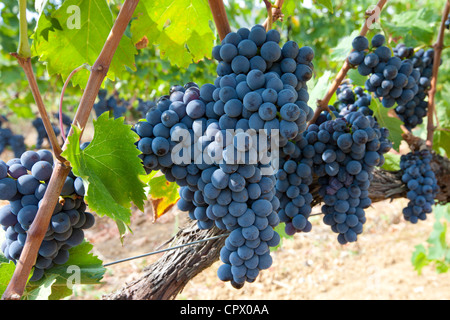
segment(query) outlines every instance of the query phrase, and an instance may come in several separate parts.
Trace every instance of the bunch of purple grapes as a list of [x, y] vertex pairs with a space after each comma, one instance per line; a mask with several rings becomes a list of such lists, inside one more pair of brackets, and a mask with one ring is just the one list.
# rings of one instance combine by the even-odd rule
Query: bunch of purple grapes
[[213, 56], [219, 61], [217, 69], [218, 76], [214, 84], [206, 84], [200, 87], [192, 83], [182, 86], [174, 86], [169, 95], [160, 98], [156, 106], [147, 113], [145, 121], [138, 122], [133, 129], [141, 136], [137, 146], [143, 153], [142, 160], [147, 171], [161, 170], [169, 181], [175, 181], [181, 186], [178, 206], [180, 210], [188, 212], [202, 230], [215, 226], [230, 233], [221, 252], [222, 265], [218, 271], [219, 278], [239, 288], [246, 282], [253, 282], [261, 270], [268, 268], [272, 263], [269, 248], [278, 245], [280, 238], [274, 228], [279, 222], [277, 211], [281, 206], [275, 190], [276, 179], [271, 158], [278, 148], [287, 149], [300, 138], [314, 112], [307, 104], [309, 97], [306, 83], [312, 76], [314, 51], [308, 47], [301, 48], [292, 40], [280, 46], [280, 35], [275, 29], [268, 32], [260, 25], [250, 29], [242, 28], [227, 35], [220, 45], [213, 48]]
[[359, 73], [364, 76], [370, 76], [365, 85], [365, 89], [374, 93], [375, 96], [381, 99], [382, 105], [387, 108], [393, 107], [395, 104], [404, 105], [413, 99], [415, 94], [417, 94], [419, 90], [418, 84], [420, 73], [415, 70], [413, 62], [409, 59], [402, 60], [399, 56], [394, 55], [389, 47], [385, 46], [385, 36], [378, 34], [371, 39], [371, 47], [369, 51], [369, 42], [367, 38], [362, 36], [358, 36], [352, 41], [353, 50], [349, 55], [348, 60], [351, 65], [356, 66]]
[[0, 115], [0, 155], [4, 151], [7, 146], [11, 147], [16, 157], [21, 155], [22, 153], [26, 151], [26, 146], [24, 140], [24, 136], [19, 134], [14, 134], [10, 128], [2, 127], [3, 123], [6, 123], [7, 121], [6, 117]]
[[412, 152], [401, 156], [400, 167], [403, 173], [402, 180], [405, 184], [408, 190], [407, 197], [410, 200], [406, 208], [403, 209], [403, 215], [406, 220], [414, 224], [421, 220], [426, 220], [427, 214], [432, 213], [432, 206], [434, 205], [436, 196], [439, 191], [439, 188], [435, 174], [432, 169], [430, 164], [433, 156], [429, 150], [422, 150], [420, 151]]
[[423, 123], [423, 118], [427, 115], [428, 103], [425, 99], [427, 98], [427, 94], [430, 88], [434, 62], [434, 49], [423, 50], [425, 49], [420, 49], [412, 55], [411, 60], [413, 64], [415, 72], [419, 74], [418, 81], [418, 90], [413, 99], [405, 104], [399, 105], [395, 108], [396, 113], [400, 119], [404, 122], [405, 126], [410, 131], [418, 125]]
[[[36, 151], [26, 151], [18, 158], [11, 159], [6, 163], [0, 160], [0, 199], [10, 201], [0, 209], [0, 224], [5, 232], [5, 240], [0, 247], [6, 258], [16, 263], [20, 256], [26, 241], [28, 231], [35, 218], [44, 196], [53, 171], [53, 156], [50, 151], [43, 149]], [[81, 244], [84, 239], [84, 230], [93, 226], [95, 221], [94, 215], [88, 212], [84, 200], [85, 189], [82, 179], [70, 173], [66, 179], [62, 189], [60, 198], [54, 210], [47, 232], [39, 250], [31, 281], [41, 280], [47, 270], [55, 266], [64, 264], [68, 261], [71, 248]]]

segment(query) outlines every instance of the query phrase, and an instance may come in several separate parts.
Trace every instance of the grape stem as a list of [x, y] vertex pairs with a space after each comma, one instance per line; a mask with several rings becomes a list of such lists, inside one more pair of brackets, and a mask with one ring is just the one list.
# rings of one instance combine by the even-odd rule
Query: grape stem
[[26, 17], [26, 0], [19, 0], [19, 43], [17, 52], [11, 53], [11, 55], [15, 57], [22, 68], [26, 76], [41, 118], [42, 118], [45, 129], [56, 158], [63, 162], [67, 161], [61, 157], [61, 148], [46, 111], [44, 103], [38, 87], [31, 63], [31, 52], [28, 40], [28, 27]]
[[27, 26], [28, 28], [26, 17], [26, 11], [27, 1], [25, 0], [19, 0], [19, 41], [17, 53], [19, 57], [26, 59], [31, 57], [31, 52], [28, 40], [28, 35]]
[[88, 71], [91, 67], [87, 64], [83, 64], [72, 71], [66, 80], [64, 84], [63, 88], [61, 92], [59, 106], [59, 123], [60, 127], [61, 135], [65, 142], [66, 138], [63, 125], [62, 109], [63, 99], [66, 89], [70, 81], [74, 74], [75, 74], [82, 69], [87, 69]]
[[427, 136], [426, 143], [427, 147], [432, 148], [434, 131], [436, 127], [433, 121], [433, 115], [435, 111], [435, 97], [437, 86], [438, 70], [440, 65], [441, 55], [442, 51], [444, 47], [444, 36], [446, 28], [445, 25], [445, 21], [446, 21], [450, 11], [450, 1], [447, 0], [442, 14], [442, 18], [440, 26], [437, 40], [433, 46], [434, 50], [434, 58], [431, 81], [430, 89], [428, 93], [428, 100], [427, 123]]
[[[339, 71], [330, 87], [325, 95], [323, 99], [317, 101], [317, 107], [314, 114], [313, 118], [310, 120], [309, 124], [315, 123], [319, 116], [323, 111], [328, 111], [330, 114], [331, 112], [328, 105], [331, 98], [339, 87], [346, 76], [349, 70], [352, 69], [352, 65], [348, 61], [348, 57], [347, 57], [342, 67]], [[359, 36], [365, 36], [370, 29], [370, 27], [374, 21], [376, 21], [379, 17], [380, 13], [387, 1], [388, 0], [379, 0], [374, 9], [366, 12], [366, 17], [365, 22], [360, 32]]]
[[[284, 0], [276, 0], [275, 4], [273, 4], [269, 1], [268, 0], [264, 0], [266, 7], [268, 11], [268, 17], [263, 24], [263, 26], [266, 30], [267, 31], [271, 29], [274, 22], [278, 20], [282, 20], [283, 16], [281, 9], [284, 2]], [[270, 9], [269, 7], [268, 5], [270, 5]]]
[[[55, 164], [53, 172], [43, 199], [36, 216], [28, 232], [28, 235], [20, 258], [17, 262], [15, 271], [12, 278], [3, 294], [2, 299], [7, 300], [18, 300], [22, 296], [30, 274], [37, 257], [39, 249], [48, 227], [53, 212], [62, 190], [65, 180], [70, 172], [71, 167], [66, 165], [58, 159]], [[73, 123], [77, 125], [83, 129], [88, 121], [94, 103], [101, 85], [106, 75], [114, 54], [125, 31], [132, 17], [139, 0], [125, 0], [114, 24], [101, 52], [91, 70], [87, 85], [82, 97], [77, 111]], [[61, 149], [65, 150], [68, 139]], [[69, 137], [72, 133], [72, 128], [69, 133]]]
[[230, 27], [225, 8], [222, 0], [208, 0], [209, 4], [214, 20], [219, 36], [220, 40], [223, 40], [227, 34], [231, 32], [231, 27]]
[[29, 86], [33, 96], [41, 118], [43, 122], [45, 129], [55, 156], [58, 160], [62, 162], [66, 162], [67, 160], [61, 156], [62, 150], [49, 118], [38, 86], [36, 80], [31, 63], [31, 58], [24, 58], [20, 57], [17, 53], [11, 53], [11, 55], [15, 57], [22, 68], [27, 78]]
[[272, 29], [273, 19], [272, 7], [272, 3], [271, 2], [267, 0], [263, 0], [265, 4], [267, 10], [268, 16], [267, 21], [267, 25], [264, 26], [266, 30], [266, 32]]

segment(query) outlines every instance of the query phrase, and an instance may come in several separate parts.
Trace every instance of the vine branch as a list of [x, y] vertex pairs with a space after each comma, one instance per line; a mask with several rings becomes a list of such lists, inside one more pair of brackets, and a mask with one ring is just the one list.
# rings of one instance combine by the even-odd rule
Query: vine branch
[[230, 27], [225, 8], [222, 0], [208, 0], [209, 4], [214, 20], [219, 36], [220, 40], [223, 40], [227, 34], [231, 32], [231, 27]]
[[[315, 123], [321, 112], [326, 111], [331, 112], [328, 106], [331, 98], [341, 84], [348, 72], [353, 66], [348, 62], [348, 57], [347, 57], [342, 67], [339, 71], [330, 87], [325, 95], [322, 99], [317, 101], [317, 107], [315, 111], [314, 117], [311, 119], [310, 124]], [[359, 34], [361, 36], [365, 36], [369, 30], [372, 23], [378, 19], [381, 12], [387, 0], [379, 0], [374, 9], [366, 12], [367, 17], [361, 30]]]
[[11, 55], [15, 57], [22, 68], [27, 78], [29, 85], [31, 91], [37, 107], [39, 112], [40, 118], [41, 116], [48, 137], [55, 156], [58, 160], [64, 163], [68, 161], [61, 156], [62, 150], [60, 146], [47, 113], [35, 76], [33, 70], [31, 63], [31, 58], [24, 58], [20, 57], [18, 53], [11, 53]]
[[[37, 257], [38, 251], [44, 237], [49, 224], [52, 213], [55, 207], [62, 189], [65, 180], [69, 173], [71, 168], [63, 163], [57, 161], [41, 205], [35, 219], [30, 227], [25, 245], [20, 258], [17, 262], [15, 271], [11, 280], [1, 299], [12, 300], [20, 299], [24, 291], [29, 275]], [[88, 81], [86, 89], [84, 92], [74, 119], [73, 123], [84, 129], [87, 122], [100, 87], [106, 75], [114, 54], [125, 31], [131, 19], [139, 0], [125, 0], [116, 20], [106, 41], [101, 52], [93, 66]], [[74, 130], [70, 129], [69, 137]], [[68, 139], [62, 148], [65, 149]]]
[[31, 51], [28, 40], [28, 26], [26, 18], [26, 0], [19, 0], [19, 43], [17, 52], [10, 54], [15, 57], [22, 68], [27, 78], [29, 85], [40, 115], [43, 121], [44, 126], [52, 148], [56, 158], [62, 162], [66, 162], [66, 160], [60, 156], [62, 151], [46, 111], [44, 103], [38, 87], [31, 63]]
[[268, 15], [267, 21], [267, 25], [264, 26], [266, 30], [266, 32], [272, 29], [273, 19], [272, 7], [272, 3], [268, 0], [263, 0], [265, 4]]
[[446, 28], [445, 25], [445, 21], [446, 21], [450, 11], [450, 1], [447, 0], [442, 14], [442, 17], [437, 40], [433, 46], [434, 50], [434, 62], [432, 72], [431, 84], [430, 89], [428, 93], [428, 100], [427, 123], [427, 138], [426, 143], [429, 148], [431, 148], [433, 144], [433, 137], [436, 126], [434, 124], [433, 119], [433, 115], [435, 111], [435, 96], [437, 88], [437, 82], [439, 66], [440, 66], [441, 54], [444, 47], [444, 36]]
[[[268, 17], [263, 24], [267, 31], [271, 29], [274, 22], [278, 20], [282, 20], [283, 16], [281, 9], [284, 2], [284, 0], [276, 0], [275, 4], [272, 5], [270, 1], [266, 0], [263, 1], [266, 3], [266, 8], [267, 6], [267, 1], [270, 5], [270, 12], [269, 12], [268, 13]], [[268, 12], [269, 10], [269, 8], [268, 7]]]

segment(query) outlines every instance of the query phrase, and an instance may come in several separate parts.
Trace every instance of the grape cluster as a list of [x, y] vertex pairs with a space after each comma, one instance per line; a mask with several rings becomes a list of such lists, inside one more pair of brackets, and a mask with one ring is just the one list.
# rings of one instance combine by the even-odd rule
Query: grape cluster
[[[197, 185], [199, 171], [203, 169], [199, 158], [200, 169], [196, 164], [192, 163], [196, 156], [201, 153], [195, 150], [199, 138], [204, 134], [208, 121], [206, 117], [206, 108], [204, 100], [200, 98], [201, 91], [198, 85], [194, 83], [188, 83], [184, 86], [174, 85], [170, 90], [170, 94], [160, 97], [157, 102], [148, 112], [145, 119], [136, 123], [133, 129], [140, 137], [136, 147], [142, 152], [140, 156], [147, 172], [161, 170], [165, 175], [168, 181], [175, 182], [180, 186]], [[181, 154], [179, 162], [175, 164], [172, 157], [184, 150], [187, 154]], [[188, 149], [179, 149], [185, 147]]]
[[[43, 149], [36, 151], [26, 151], [18, 158], [11, 159], [6, 163], [0, 160], [0, 199], [10, 201], [0, 209], [0, 223], [5, 232], [6, 239], [0, 247], [6, 258], [15, 262], [19, 259], [27, 237], [27, 232], [36, 215], [44, 195], [53, 170], [53, 156], [50, 151]], [[33, 274], [31, 281], [36, 281], [42, 278], [46, 270], [55, 265], [65, 264], [69, 258], [69, 249], [82, 243], [84, 239], [84, 230], [93, 226], [95, 219], [93, 215], [86, 211], [86, 205], [83, 199], [85, 191], [82, 179], [70, 173], [66, 180], [62, 189], [60, 199], [55, 208], [47, 232], [39, 250]]]
[[[38, 149], [42, 148], [42, 146], [45, 140], [47, 140], [48, 144], [51, 145], [50, 142], [49, 138], [46, 131], [42, 118], [38, 117], [32, 121], [32, 126], [36, 129], [37, 133], [36, 148]], [[58, 125], [52, 124], [52, 127], [56, 137], [60, 136], [61, 131]]]
[[330, 225], [332, 230], [338, 234], [338, 241], [342, 244], [357, 241], [357, 235], [362, 232], [365, 221], [365, 214], [364, 209], [371, 205], [368, 191], [373, 175], [373, 171], [376, 166], [381, 166], [384, 162], [384, 154], [390, 150], [391, 144], [387, 138], [389, 134], [388, 129], [380, 128], [375, 118], [360, 111], [353, 111], [341, 117], [334, 107], [330, 106], [333, 115], [323, 112], [314, 125], [310, 125], [304, 135], [304, 140], [300, 145], [302, 157], [301, 163], [307, 164], [312, 168], [320, 186], [319, 193], [323, 200], [322, 212], [324, 216], [323, 220], [325, 224]]
[[115, 119], [121, 117], [125, 114], [128, 109], [129, 102], [122, 99], [118, 99], [115, 94], [113, 94], [107, 98], [107, 90], [101, 89], [98, 94], [99, 101], [95, 103], [93, 107], [97, 117], [98, 117], [105, 112], [110, 112]]
[[401, 156], [400, 167], [403, 173], [402, 180], [405, 184], [408, 190], [407, 195], [409, 202], [406, 208], [403, 209], [403, 215], [406, 220], [414, 224], [418, 222], [418, 220], [425, 220], [427, 214], [432, 212], [432, 206], [434, 205], [436, 196], [439, 190], [436, 177], [430, 165], [433, 156], [429, 150], [422, 150], [420, 151], [412, 152]]
[[306, 104], [309, 98], [306, 82], [311, 79], [313, 72], [312, 60], [315, 52], [309, 47], [299, 47], [295, 41], [287, 41], [281, 48], [279, 44], [280, 36], [276, 30], [272, 30], [266, 33], [263, 27], [255, 26], [250, 30], [243, 28], [227, 35], [222, 44], [213, 48], [213, 55], [219, 62], [217, 69], [218, 77], [215, 82], [216, 89], [213, 93], [214, 104], [213, 109], [219, 120], [222, 129], [233, 128], [245, 128], [249, 127], [256, 130], [264, 129], [269, 130], [275, 129], [280, 131], [280, 147], [286, 145], [289, 140], [295, 140], [305, 130], [307, 119], [311, 118], [313, 113], [311, 108]]
[[[199, 88], [195, 83], [189, 83], [184, 86], [173, 86], [169, 95], [161, 97], [156, 106], [147, 113], [146, 119], [137, 123], [133, 129], [140, 137], [136, 147], [144, 153], [140, 156], [147, 172], [154, 170], [161, 170], [168, 181], [176, 182], [179, 186], [180, 199], [177, 204], [179, 209], [188, 212], [191, 219], [197, 221], [199, 229], [208, 229], [214, 226], [231, 232], [221, 253], [225, 264], [218, 271], [219, 278], [225, 281], [231, 281], [235, 287], [241, 287], [245, 281], [254, 281], [260, 270], [267, 268], [272, 264], [269, 247], [279, 244], [279, 236], [272, 228], [278, 224], [278, 216], [274, 209], [278, 204], [274, 189], [275, 181], [274, 176], [263, 176], [264, 166], [259, 163], [250, 163], [250, 149], [257, 150], [245, 144], [255, 142], [255, 135], [242, 130], [236, 133], [231, 130], [222, 130], [217, 119], [206, 109], [207, 101], [211, 99], [215, 85], [207, 84]], [[178, 160], [177, 154], [182, 154]], [[237, 148], [242, 151], [240, 155]]]
[[[311, 199], [308, 186], [310, 182], [306, 178], [304, 172], [296, 173], [297, 163], [293, 160], [286, 164], [285, 160], [296, 156], [296, 142], [302, 139], [302, 134], [306, 129], [307, 123], [313, 116], [313, 111], [307, 104], [309, 97], [306, 83], [312, 76], [314, 51], [309, 47], [299, 47], [295, 41], [287, 41], [283, 46], [279, 46], [280, 34], [274, 30], [267, 32], [259, 25], [250, 29], [242, 28], [227, 35], [222, 43], [213, 49], [213, 57], [219, 61], [217, 69], [218, 77], [215, 82], [216, 89], [212, 92], [213, 101], [209, 102], [218, 120], [221, 129], [266, 131], [268, 141], [275, 141], [279, 153], [278, 170], [274, 175], [264, 176], [256, 187], [253, 183], [247, 184], [249, 193], [256, 189], [259, 194], [262, 190], [262, 197], [271, 202], [273, 212], [268, 215], [276, 222], [274, 212], [278, 210], [278, 221], [283, 215], [282, 203], [291, 202], [289, 197], [297, 198], [296, 206], [302, 207], [305, 217], [297, 210], [296, 215], [302, 216], [295, 219], [295, 226], [304, 231], [309, 227], [302, 226], [301, 218], [305, 219], [305, 225], [310, 226], [305, 218], [311, 210], [310, 205]], [[243, 268], [240, 261], [233, 261], [233, 255], [226, 247], [221, 257], [224, 264], [219, 271], [219, 277], [229, 280], [236, 266]], [[272, 185], [270, 181], [274, 184], [275, 197], [271, 196], [274, 192], [264, 194]], [[258, 150], [264, 152], [274, 152], [270, 146], [267, 150]], [[253, 205], [249, 201], [247, 207], [254, 210]], [[290, 217], [285, 221], [291, 227]], [[279, 236], [275, 233], [277, 241], [269, 246], [278, 242]], [[255, 203], [259, 203], [262, 199], [258, 199]], [[293, 210], [289, 213], [294, 216]], [[232, 282], [237, 280], [234, 276]], [[284, 178], [284, 183], [279, 182]]]
[[[47, 140], [50, 146], [50, 142], [42, 119], [43, 118], [37, 117], [32, 122], [33, 127], [35, 128], [37, 132], [36, 145], [36, 149], [41, 149], [45, 140]], [[66, 137], [71, 129], [72, 121], [71, 117], [64, 113], [62, 113], [62, 122], [65, 132]], [[61, 131], [59, 124], [59, 113], [57, 112], [52, 115], [57, 120], [57, 124], [52, 123], [52, 127], [56, 137], [60, 137]], [[18, 157], [24, 152], [27, 150], [24, 150], [18, 154]]]
[[13, 151], [15, 156], [19, 156], [20, 155], [24, 152], [26, 151], [26, 146], [24, 140], [24, 136], [22, 135], [15, 134], [8, 128], [2, 128], [3, 121], [4, 122], [6, 122], [6, 118], [2, 116], [1, 115], [0, 126], [0, 155], [8, 145], [9, 146], [11, 147]]
[[137, 110], [142, 118], [146, 118], [145, 117], [148, 111], [152, 108], [156, 106], [156, 102], [152, 100], [150, 100], [144, 101], [143, 99], [139, 98], [138, 99], [138, 106], [136, 110]]
[[371, 47], [369, 51], [369, 42], [367, 38], [363, 36], [357, 36], [352, 43], [353, 49], [348, 58], [348, 62], [352, 65], [357, 67], [359, 73], [364, 76], [370, 76], [365, 83], [365, 89], [374, 93], [376, 97], [382, 99], [382, 105], [387, 108], [393, 107], [395, 104], [404, 105], [412, 100], [419, 90], [418, 84], [420, 76], [419, 72], [415, 70], [413, 62], [409, 59], [403, 59], [399, 57], [406, 57], [411, 55], [410, 48], [404, 47], [398, 47], [397, 54], [399, 55], [394, 55], [389, 47], [385, 46], [385, 36], [378, 34], [371, 39]]
[[372, 97], [370, 93], [365, 92], [363, 88], [358, 86], [354, 88], [349, 84], [341, 84], [336, 91], [338, 102], [334, 105], [338, 111], [339, 109], [339, 115], [344, 116], [352, 112], [359, 111], [366, 115], [373, 115], [373, 112], [370, 108], [371, 101]]
[[183, 211], [188, 211], [191, 219], [196, 220], [200, 229], [207, 229], [214, 226], [230, 232], [221, 251], [222, 266], [218, 269], [218, 277], [224, 281], [230, 281], [234, 287], [239, 288], [246, 282], [254, 281], [260, 270], [268, 268], [272, 263], [269, 248], [278, 244], [281, 237], [273, 229], [279, 222], [277, 211], [280, 207], [280, 201], [276, 194], [273, 158], [278, 148], [286, 149], [297, 140], [301, 139], [308, 120], [312, 118], [314, 111], [306, 104], [309, 98], [306, 83], [312, 76], [312, 60], [314, 53], [310, 47], [300, 48], [293, 40], [280, 47], [280, 34], [274, 30], [267, 32], [259, 25], [250, 29], [242, 28], [227, 35], [220, 45], [213, 48], [213, 56], [218, 60], [217, 77], [214, 83], [199, 87], [194, 83], [173, 86], [169, 95], [161, 97], [154, 108], [148, 112], [144, 121], [139, 121], [133, 129], [141, 137], [136, 146], [144, 153], [140, 156], [147, 171], [161, 170], [169, 181], [175, 181], [181, 186], [178, 208]]
[[404, 122], [405, 126], [408, 130], [411, 130], [423, 122], [423, 118], [427, 115], [428, 104], [425, 100], [431, 84], [432, 71], [434, 62], [434, 49], [423, 50], [425, 49], [419, 49], [411, 58], [415, 73], [418, 74], [418, 90], [413, 99], [405, 104], [399, 104], [395, 109], [396, 113], [400, 119]]

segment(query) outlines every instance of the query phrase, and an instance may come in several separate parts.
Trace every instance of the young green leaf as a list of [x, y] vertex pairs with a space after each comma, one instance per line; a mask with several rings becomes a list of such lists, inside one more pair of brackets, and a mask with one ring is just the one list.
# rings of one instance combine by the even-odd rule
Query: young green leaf
[[418, 272], [419, 276], [422, 272], [423, 267], [429, 265], [430, 261], [427, 257], [426, 248], [422, 245], [418, 245], [416, 246], [415, 247], [415, 251], [414, 251], [412, 256], [411, 261], [414, 267], [414, 269]]
[[331, 71], [326, 70], [324, 73], [320, 78], [313, 78], [311, 86], [312, 88], [309, 95], [310, 95], [309, 104], [313, 109], [315, 109], [317, 105], [317, 101], [322, 98], [326, 93], [331, 82]]
[[383, 25], [392, 37], [400, 37], [404, 38], [408, 35], [412, 38], [416, 39], [417, 43], [411, 43], [411, 45], [426, 44], [430, 44], [432, 43], [435, 31], [434, 27], [434, 23], [439, 20], [439, 16], [431, 8], [422, 8], [417, 10], [406, 10], [398, 14], [393, 15], [391, 20], [383, 20]]
[[329, 13], [333, 13], [333, 4], [331, 0], [317, 0], [316, 3], [324, 7], [329, 11], [331, 12]]
[[400, 170], [400, 160], [401, 156], [397, 154], [389, 153], [385, 153], [387, 154], [384, 154], [385, 160], [385, 162], [381, 168], [389, 171], [395, 171]]
[[388, 139], [393, 143], [393, 149], [399, 151], [400, 144], [402, 140], [402, 133], [403, 133], [401, 128], [402, 122], [399, 118], [393, 117], [388, 114], [389, 109], [382, 106], [378, 99], [372, 98], [370, 108], [374, 112], [373, 116], [377, 119], [377, 121], [381, 127], [386, 127], [389, 131], [389, 135]]
[[352, 42], [355, 37], [359, 34], [359, 30], [354, 30], [351, 34], [340, 39], [337, 46], [331, 49], [331, 54], [330, 56], [332, 61], [339, 61], [337, 62], [343, 61], [347, 58], [352, 49]]
[[11, 261], [8, 262], [8, 261], [1, 253], [0, 256], [1, 257], [5, 258], [0, 260], [2, 260], [6, 259], [6, 261], [2, 261], [2, 263], [0, 263], [0, 296], [2, 296], [8, 285], [14, 273], [15, 268], [15, 264]]
[[271, 251], [275, 251], [282, 247], [284, 239], [293, 239], [293, 236], [288, 235], [285, 231], [285, 229], [284, 224], [278, 224], [274, 229], [280, 236], [280, 242], [277, 246], [270, 248]]
[[367, 77], [366, 76], [362, 76], [356, 69], [350, 69], [347, 74], [347, 76], [352, 82], [355, 86], [358, 86], [365, 87], [365, 83], [367, 79]]
[[123, 118], [109, 119], [108, 114], [104, 112], [94, 123], [95, 134], [87, 149], [81, 150], [79, 144], [81, 130], [73, 125], [74, 133], [69, 139], [68, 148], [63, 152], [63, 156], [70, 161], [75, 175], [82, 178], [86, 187], [86, 193], [85, 200], [88, 204], [90, 209], [101, 216], [105, 215], [129, 225], [131, 213], [131, 202], [142, 210], [146, 199], [145, 190], [145, 183], [141, 181], [140, 176], [145, 174], [141, 161], [138, 156], [141, 152], [136, 148], [135, 143], [138, 139], [138, 135], [131, 130], [131, 126], [124, 124]]

